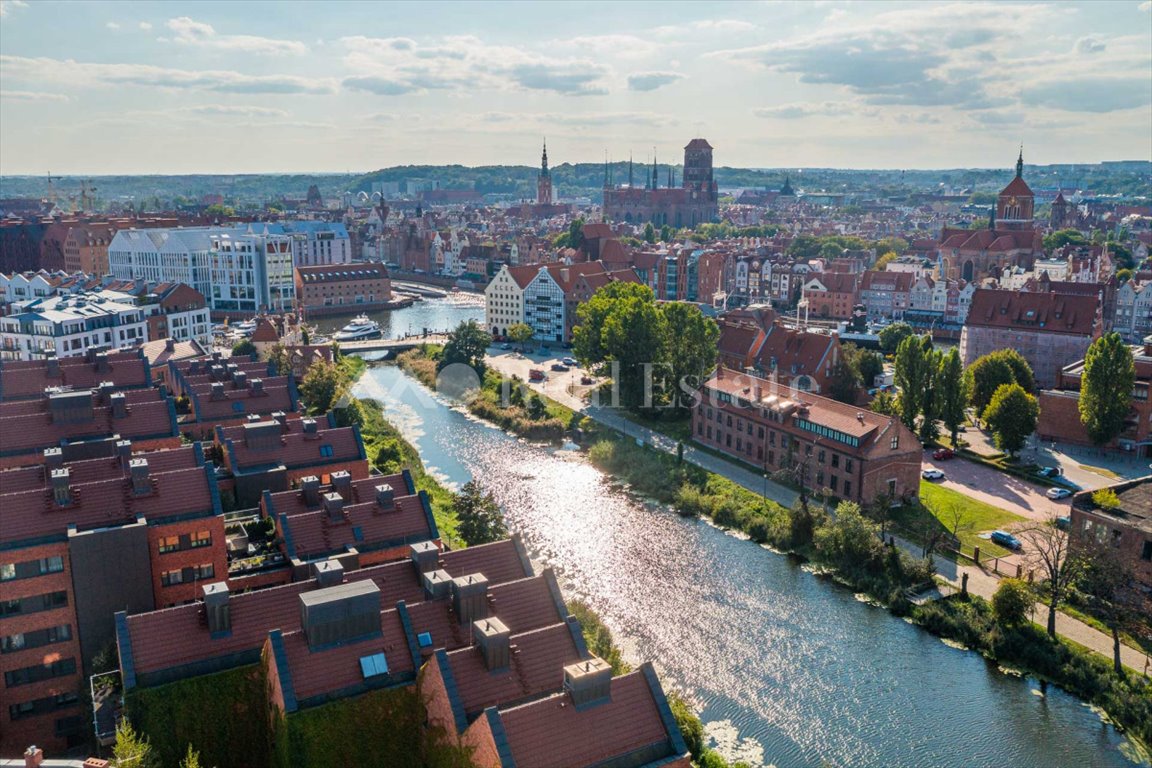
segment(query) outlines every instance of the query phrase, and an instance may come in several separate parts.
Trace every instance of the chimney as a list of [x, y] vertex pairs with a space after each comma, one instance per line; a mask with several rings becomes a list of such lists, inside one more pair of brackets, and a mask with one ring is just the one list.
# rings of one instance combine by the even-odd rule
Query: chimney
[[410, 558], [419, 573], [427, 573], [438, 568], [440, 552], [435, 543], [431, 541], [423, 541], [410, 545]]
[[473, 641], [480, 649], [483, 655], [486, 667], [491, 672], [508, 668], [510, 656], [510, 631], [499, 618], [493, 617], [473, 622]]
[[395, 509], [395, 497], [393, 487], [389, 484], [382, 484], [375, 486], [376, 497], [376, 501], [379, 507], [384, 510]]
[[101, 402], [107, 404], [109, 399], [115, 390], [115, 384], [110, 381], [102, 381], [98, 386], [98, 391]]
[[129, 470], [129, 462], [131, 458], [132, 450], [132, 444], [130, 440], [118, 440], [115, 445], [117, 458], [120, 464], [121, 471], [125, 472]]
[[84, 356], [85, 362], [91, 364], [96, 362], [96, 356], [98, 352], [98, 348], [94, 346], [90, 346], [85, 348], [85, 354]]
[[121, 391], [113, 394], [110, 398], [112, 417], [118, 419], [126, 417], [127, 413], [126, 408], [126, 396]]
[[323, 588], [332, 586], [343, 583], [344, 577], [344, 569], [339, 560], [333, 558], [313, 563], [313, 574], [318, 588]]
[[170, 337], [165, 339], [165, 350], [170, 353], [175, 352], [175, 340]]
[[247, 374], [242, 371], [233, 371], [231, 378], [234, 389], [243, 389], [247, 388]]
[[55, 378], [60, 376], [60, 369], [59, 360], [54, 354], [46, 358], [46, 375], [49, 377]]
[[440, 569], [423, 572], [422, 581], [426, 599], [439, 599], [448, 597], [451, 592], [452, 579], [446, 570]]
[[379, 636], [381, 629], [381, 592], [375, 581], [364, 579], [302, 592], [298, 597], [300, 609], [300, 624], [311, 650], [322, 648], [371, 636]]
[[612, 672], [610, 665], [594, 656], [592, 658], [564, 667], [564, 690], [570, 694], [573, 704], [578, 710], [590, 706], [610, 700]]
[[320, 505], [320, 481], [319, 477], [310, 475], [300, 479], [300, 486], [305, 504], [310, 507]]
[[245, 418], [245, 422], [249, 424], [255, 423], [259, 423], [261, 420], [261, 416], [258, 414], [248, 414]]
[[148, 458], [138, 458], [130, 459], [129, 466], [133, 493], [138, 496], [150, 494], [152, 490]]
[[244, 443], [250, 450], [272, 450], [281, 448], [281, 438], [279, 425], [272, 421], [262, 421], [258, 415], [249, 415], [249, 422], [244, 425]]
[[229, 362], [225, 364], [225, 378], [230, 377], [237, 371], [239, 370], [239, 366], [235, 363]]
[[27, 748], [24, 753], [24, 764], [25, 768], [39, 768], [44, 760], [44, 755], [43, 750], [33, 744]]
[[264, 394], [263, 381], [261, 378], [253, 378], [249, 383], [250, 396], [261, 396]]
[[63, 455], [61, 447], [51, 447], [43, 450], [43, 457], [45, 465], [48, 469], [60, 469], [63, 465]]
[[466, 626], [479, 619], [487, 618], [488, 612], [487, 591], [488, 581], [481, 572], [466, 576], [458, 577], [452, 580], [453, 610], [461, 626]]
[[282, 411], [276, 411], [271, 414], [271, 418], [276, 421], [284, 432], [288, 431], [287, 422], [287, 414]]
[[308, 417], [301, 420], [303, 433], [308, 437], [305, 439], [314, 439], [318, 437], [317, 427], [317, 423], [315, 419]]
[[230, 593], [226, 582], [222, 581], [203, 585], [203, 602], [208, 621], [209, 632], [214, 635], [218, 633], [229, 633], [231, 629], [230, 604]]
[[187, 372], [190, 375], [195, 375], [200, 373], [200, 359], [195, 359], [190, 362]]
[[110, 365], [108, 352], [103, 351], [95, 354], [95, 370], [98, 372], [106, 372], [110, 371]]
[[210, 400], [217, 401], [225, 399], [224, 386], [222, 382], [212, 382], [211, 389]]
[[68, 506], [71, 502], [71, 496], [69, 483], [70, 479], [70, 470], [67, 468], [60, 468], [50, 470], [50, 477], [53, 493], [55, 503], [59, 506]]
[[352, 479], [349, 473], [345, 469], [331, 473], [330, 479], [333, 490], [341, 496], [345, 500], [349, 502], [353, 501], [352, 496]]
[[340, 494], [333, 492], [323, 494], [323, 510], [331, 521], [343, 521], [343, 507], [344, 501]]
[[209, 375], [213, 381], [221, 381], [225, 375], [225, 370], [223, 366], [224, 365], [216, 364], [209, 369]]

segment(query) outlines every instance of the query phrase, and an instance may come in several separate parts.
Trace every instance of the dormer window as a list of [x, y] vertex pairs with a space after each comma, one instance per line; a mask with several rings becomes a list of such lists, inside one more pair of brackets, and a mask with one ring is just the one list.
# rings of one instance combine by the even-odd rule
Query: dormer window
[[891, 439], [890, 444], [890, 449], [894, 450], [898, 449], [899, 445], [899, 434], [894, 434]]

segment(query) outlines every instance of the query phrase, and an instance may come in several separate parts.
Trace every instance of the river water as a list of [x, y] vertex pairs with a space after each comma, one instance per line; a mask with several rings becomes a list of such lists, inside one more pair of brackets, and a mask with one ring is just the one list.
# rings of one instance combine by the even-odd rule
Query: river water
[[710, 736], [726, 756], [774, 766], [994, 766], [1008, 768], [1131, 766], [1131, 749], [1124, 737], [1078, 700], [1049, 685], [1045, 694], [1036, 680], [1005, 674], [975, 653], [954, 648], [784, 557], [697, 520], [687, 519], [624, 494], [578, 454], [532, 445], [479, 421], [436, 397], [394, 366], [372, 367], [357, 385], [357, 395], [382, 401], [387, 416], [418, 449], [430, 471], [454, 487], [476, 477], [498, 497], [510, 528], [522, 534], [533, 557], [556, 569], [567, 596], [584, 598], [600, 613], [631, 660], [653, 659], [666, 685], [691, 692]]

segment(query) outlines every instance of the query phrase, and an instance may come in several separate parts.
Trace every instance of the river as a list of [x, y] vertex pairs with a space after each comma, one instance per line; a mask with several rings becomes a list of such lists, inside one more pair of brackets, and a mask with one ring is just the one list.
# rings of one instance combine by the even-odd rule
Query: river
[[585, 598], [603, 617], [631, 661], [653, 659], [666, 685], [688, 691], [698, 704], [707, 732], [726, 756], [774, 766], [994, 766], [998, 768], [1130, 766], [1128, 741], [1079, 700], [1049, 685], [1045, 694], [1036, 680], [1005, 674], [977, 654], [952, 647], [774, 552], [709, 525], [630, 498], [576, 453], [527, 444], [436, 398], [395, 366], [372, 367], [357, 385], [357, 395], [382, 401], [388, 417], [419, 450], [429, 470], [454, 487], [476, 477], [498, 497], [512, 530], [520, 532], [534, 558], [556, 569], [567, 596]]

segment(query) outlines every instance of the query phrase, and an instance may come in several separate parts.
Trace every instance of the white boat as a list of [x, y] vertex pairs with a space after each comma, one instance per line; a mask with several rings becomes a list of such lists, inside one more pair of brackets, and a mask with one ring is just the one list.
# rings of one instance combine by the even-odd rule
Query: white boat
[[255, 330], [257, 326], [256, 320], [250, 319], [234, 324], [230, 326], [232, 330], [236, 331], [245, 336], [252, 334]]
[[376, 339], [381, 338], [382, 334], [379, 324], [364, 315], [359, 315], [333, 336], [334, 340], [338, 342]]

